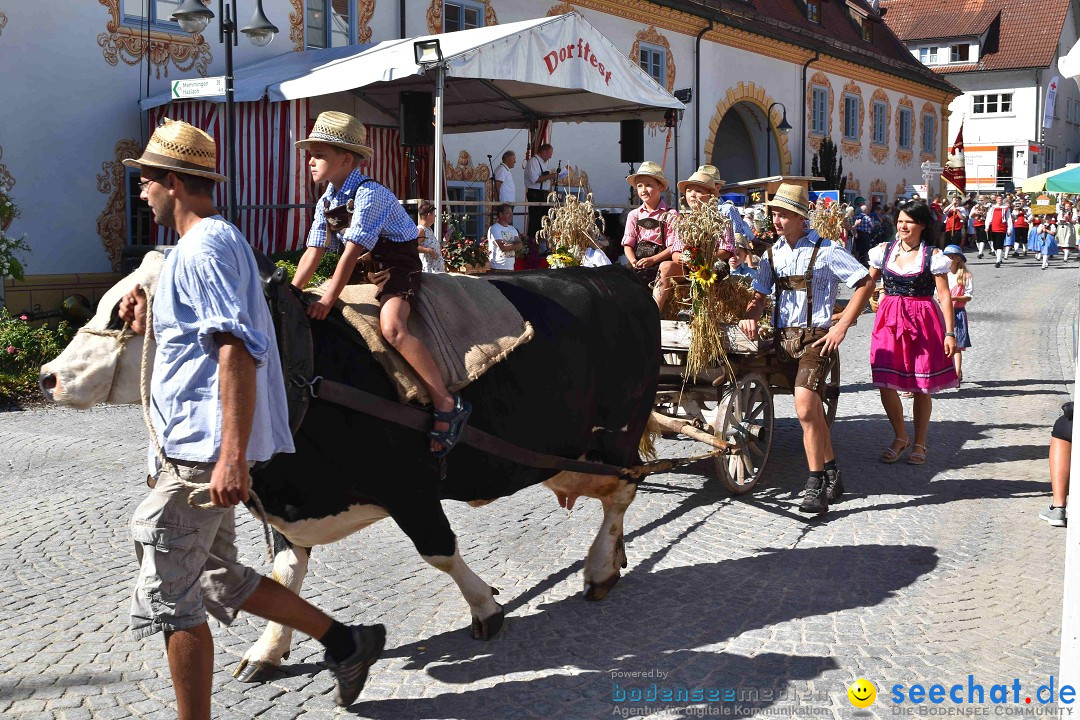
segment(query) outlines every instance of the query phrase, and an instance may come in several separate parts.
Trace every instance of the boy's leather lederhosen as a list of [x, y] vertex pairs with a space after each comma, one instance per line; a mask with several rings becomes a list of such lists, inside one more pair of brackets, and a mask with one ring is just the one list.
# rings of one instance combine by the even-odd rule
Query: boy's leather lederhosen
[[[639, 229], [654, 230], [659, 229], [661, 245], [651, 241], [639, 240], [634, 249], [635, 255], [639, 260], [655, 256], [664, 250], [666, 246], [666, 223], [662, 220], [651, 218], [639, 218], [634, 221]], [[634, 270], [641, 280], [650, 285], [656, 280], [659, 269], [658, 264], [648, 268]]]
[[[813, 313], [813, 277], [816, 260], [822, 241], [820, 235], [812, 252], [806, 272], [801, 275], [780, 276], [777, 272], [771, 246], [767, 247], [767, 253], [774, 278], [773, 324], [776, 329], [774, 336], [775, 350], [779, 361], [787, 366], [798, 366], [791, 380], [794, 386], [805, 387], [824, 396], [825, 385], [824, 380], [825, 371], [831, 363], [831, 356], [822, 357], [813, 343], [826, 335], [828, 329], [814, 327], [812, 323]], [[783, 290], [806, 293], [806, 327], [779, 327], [780, 303], [780, 294]]]
[[[358, 284], [373, 283], [379, 286], [378, 299], [385, 295], [394, 295], [409, 300], [418, 293], [422, 268], [418, 251], [418, 239], [396, 243], [386, 236], [380, 236], [374, 248], [360, 256], [347, 284]], [[330, 233], [339, 233], [351, 226], [355, 207], [355, 198], [350, 198], [347, 202], [329, 209], [329, 199], [324, 200], [324, 214], [327, 237], [331, 237]], [[369, 177], [359, 183], [357, 189], [367, 183], [379, 184]], [[390, 275], [377, 277], [381, 273], [387, 271]]]

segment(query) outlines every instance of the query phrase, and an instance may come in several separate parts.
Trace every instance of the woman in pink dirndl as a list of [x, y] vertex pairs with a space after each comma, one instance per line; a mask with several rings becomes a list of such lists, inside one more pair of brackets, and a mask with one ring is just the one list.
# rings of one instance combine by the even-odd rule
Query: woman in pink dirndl
[[[871, 251], [869, 273], [873, 282], [884, 277], [884, 295], [878, 307], [871, 342], [870, 358], [873, 384], [879, 388], [882, 403], [896, 436], [881, 456], [882, 462], [893, 463], [910, 447], [909, 464], [923, 464], [926, 459], [926, 439], [932, 407], [930, 393], [959, 386], [951, 356], [956, 352], [956, 341], [953, 329], [954, 317], [947, 277], [952, 262], [936, 248], [936, 222], [928, 206], [919, 200], [901, 206], [897, 223], [897, 237], [892, 243], [879, 245]], [[909, 441], [899, 391], [914, 393], [914, 441]]]

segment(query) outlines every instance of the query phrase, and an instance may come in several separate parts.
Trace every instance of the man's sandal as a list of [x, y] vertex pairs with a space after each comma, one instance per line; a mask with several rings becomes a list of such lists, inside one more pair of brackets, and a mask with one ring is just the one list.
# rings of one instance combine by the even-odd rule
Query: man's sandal
[[[883, 451], [880, 458], [883, 463], [895, 463], [912, 445], [910, 440], [898, 438], [894, 438], [890, 446]], [[904, 442], [903, 447], [898, 449], [894, 446], [899, 442]]]
[[428, 437], [442, 445], [442, 450], [432, 451], [434, 456], [438, 458], [444, 457], [451, 451], [458, 441], [472, 411], [471, 403], [462, 399], [458, 393], [454, 395], [455, 407], [450, 411], [444, 412], [436, 410], [433, 413], [435, 421], [448, 423], [450, 427], [444, 431], [432, 430], [428, 432]]
[[921, 448], [921, 450], [912, 449], [907, 459], [907, 463], [913, 465], [921, 465], [925, 463], [926, 459], [926, 446], [918, 443], [914, 443], [912, 448]]

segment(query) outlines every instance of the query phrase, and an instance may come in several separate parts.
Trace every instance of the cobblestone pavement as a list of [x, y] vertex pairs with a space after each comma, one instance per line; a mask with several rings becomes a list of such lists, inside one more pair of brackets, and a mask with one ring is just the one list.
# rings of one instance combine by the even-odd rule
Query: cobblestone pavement
[[[779, 713], [795, 706], [824, 716], [851, 717], [844, 689], [860, 676], [878, 684], [878, 716], [891, 714], [884, 700], [894, 684], [966, 682], [968, 674], [987, 687], [1017, 678], [1031, 691], [1057, 673], [1064, 533], [1037, 518], [1048, 501], [1047, 454], [1049, 431], [1072, 382], [1072, 321], [1077, 310], [1077, 265], [1043, 271], [1029, 258], [1001, 268], [975, 260], [976, 298], [971, 307], [974, 349], [966, 355], [964, 389], [936, 397], [926, 466], [882, 465], [876, 458], [891, 436], [866, 363], [872, 315], [865, 315], [843, 344], [843, 391], [833, 435], [850, 494], [820, 522], [798, 514], [794, 503], [805, 477], [800, 432], [788, 398], [778, 398], [776, 437], [763, 487], [748, 496], [732, 497], [719, 487], [706, 463], [648, 479], [627, 516], [628, 569], [607, 600], [592, 604], [580, 598], [582, 561], [600, 521], [599, 503], [585, 500], [569, 515], [538, 487], [480, 509], [447, 504], [465, 559], [500, 592], [509, 614], [505, 633], [489, 644], [469, 639], [467, 608], [448, 578], [425, 564], [389, 521], [314, 554], [304, 595], [341, 618], [388, 624], [389, 644], [353, 714], [376, 718], [598, 718], [635, 704], [612, 702], [617, 692], [646, 687], [739, 689], [757, 701], [697, 704], [701, 712]], [[161, 639], [134, 641], [125, 627], [134, 563], [126, 522], [143, 493], [144, 431], [136, 408], [100, 408], [85, 413], [52, 408], [0, 414], [0, 563], [5, 593], [0, 612], [0, 715], [18, 718], [163, 718], [176, 716]], [[278, 679], [262, 685], [243, 685], [229, 674], [264, 625], [244, 617], [229, 628], [216, 626], [215, 717], [318, 720], [351, 714], [335, 708], [317, 642], [298, 640]], [[241, 556], [264, 571], [259, 527], [241, 511]], [[666, 440], [660, 448], [667, 455], [701, 449], [686, 441]], [[683, 716], [689, 703], [650, 702], [649, 707], [678, 706], [663, 717]]]

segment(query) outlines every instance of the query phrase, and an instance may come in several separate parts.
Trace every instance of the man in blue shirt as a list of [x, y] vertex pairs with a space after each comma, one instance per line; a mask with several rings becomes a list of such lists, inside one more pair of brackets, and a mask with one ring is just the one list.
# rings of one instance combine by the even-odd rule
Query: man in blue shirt
[[[235, 544], [234, 505], [250, 499], [250, 464], [293, 450], [275, 335], [253, 253], [240, 232], [217, 213], [213, 199], [214, 184], [225, 179], [216, 172], [216, 148], [211, 136], [189, 124], [167, 120], [153, 134], [141, 158], [123, 162], [139, 169], [141, 193], [159, 225], [175, 229], [181, 238], [166, 258], [153, 297], [153, 331], [157, 342], [149, 408], [157, 440], [151, 451], [152, 491], [136, 510], [131, 527], [141, 567], [131, 605], [131, 626], [137, 638], [163, 631], [180, 720], [210, 719], [214, 646], [206, 615], [229, 625], [241, 609], [315, 637], [327, 648], [326, 663], [335, 674], [337, 704], [350, 705], [362, 690], [369, 668], [380, 656], [386, 636], [382, 625], [347, 627], [324, 614], [284, 586], [239, 563]], [[137, 334], [145, 331], [146, 296], [137, 285], [120, 303], [119, 315]], [[214, 508], [193, 507], [188, 498], [206, 490]]]
[[[765, 297], [774, 293], [774, 330], [777, 340], [777, 356], [793, 388], [796, 411], [803, 430], [803, 441], [810, 474], [799, 511], [819, 515], [828, 511], [828, 502], [838, 501], [844, 491], [823, 406], [827, 370], [833, 361], [834, 353], [865, 306], [874, 285], [868, 281], [868, 271], [839, 245], [804, 227], [811, 207], [805, 187], [782, 183], [767, 205], [772, 212], [774, 226], [780, 238], [761, 261], [753, 284], [754, 296], [739, 327], [753, 340], [758, 334], [757, 322], [763, 312]], [[856, 289], [840, 319], [833, 325], [832, 316], [840, 280]]]
[[308, 152], [312, 181], [328, 185], [318, 204], [305, 251], [291, 284], [302, 290], [307, 285], [329, 242], [342, 252], [337, 267], [321, 298], [307, 307], [310, 318], [324, 320], [350, 279], [363, 252], [370, 251], [378, 273], [369, 277], [380, 287], [376, 297], [380, 304], [380, 329], [387, 342], [394, 347], [411, 366], [427, 390], [435, 408], [430, 450], [438, 457], [445, 456], [456, 443], [471, 411], [471, 405], [457, 394], [450, 393], [428, 348], [408, 330], [407, 321], [423, 275], [418, 246], [418, 228], [389, 189], [362, 174], [357, 165], [371, 158], [374, 151], [366, 144], [366, 127], [347, 113], [330, 111], [320, 114], [308, 138], [295, 144]]

